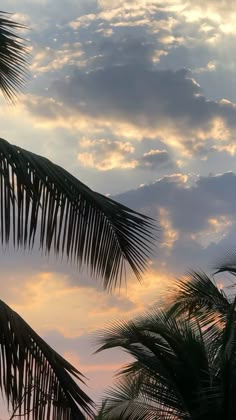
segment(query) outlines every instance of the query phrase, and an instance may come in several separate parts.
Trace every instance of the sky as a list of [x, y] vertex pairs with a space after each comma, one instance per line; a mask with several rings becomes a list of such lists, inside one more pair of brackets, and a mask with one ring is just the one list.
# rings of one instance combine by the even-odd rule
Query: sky
[[119, 292], [109, 294], [103, 290], [100, 283], [88, 277], [86, 270], [79, 272], [64, 261], [58, 261], [52, 256], [47, 259], [36, 253], [1, 251], [1, 298], [20, 314], [43, 338], [88, 377], [86, 392], [97, 401], [112, 382], [112, 377], [122, 364], [127, 362], [127, 355], [115, 350], [93, 356], [96, 331], [116, 319], [129, 319], [146, 310], [154, 304], [163, 305], [175, 279], [190, 269], [203, 269], [210, 273], [214, 264], [227, 250], [236, 250], [236, 24], [236, 4], [234, 0], [166, 0], [162, 2], [158, 0], [67, 0], [66, 4], [61, 0], [1, 0], [2, 10], [14, 13], [13, 18], [31, 28], [22, 35], [28, 38], [31, 51], [31, 73], [23, 95], [13, 108], [0, 97], [0, 136], [10, 142], [45, 156], [67, 169], [90, 187], [158, 220], [161, 231], [158, 247], [141, 285], [130, 272], [126, 284]]

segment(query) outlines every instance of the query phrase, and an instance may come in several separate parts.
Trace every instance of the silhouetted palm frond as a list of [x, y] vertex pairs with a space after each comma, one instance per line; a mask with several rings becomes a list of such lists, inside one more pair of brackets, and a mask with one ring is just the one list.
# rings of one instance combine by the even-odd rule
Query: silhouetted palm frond
[[236, 298], [228, 297], [226, 293], [217, 287], [213, 280], [203, 272], [191, 272], [188, 277], [177, 281], [174, 287], [174, 295], [172, 304], [164, 311], [152, 310], [132, 321], [122, 321], [113, 323], [99, 334], [98, 339], [99, 351], [112, 348], [120, 348], [133, 357], [134, 361], [120, 369], [117, 384], [107, 392], [104, 397], [105, 406], [103, 408], [104, 420], [148, 420], [161, 418], [165, 419], [188, 420], [218, 420], [235, 418], [236, 366]]
[[9, 14], [0, 11], [0, 88], [6, 98], [12, 101], [22, 89], [28, 74], [28, 60], [29, 50], [27, 47], [26, 41], [19, 35], [19, 30], [26, 28], [22, 25], [9, 19]]
[[216, 319], [217, 316], [223, 320], [228, 313], [230, 302], [223, 290], [219, 289], [212, 279], [209, 277], [202, 271], [199, 272], [191, 271], [188, 276], [183, 279], [177, 281], [174, 288], [172, 288], [173, 302], [170, 306], [169, 311], [169, 315], [178, 317], [186, 314], [190, 316], [196, 316], [200, 317], [200, 315], [211, 317]]
[[115, 387], [108, 390], [101, 408], [100, 418], [98, 415], [98, 419], [105, 420], [181, 420], [174, 413], [165, 406], [159, 403], [155, 396], [156, 383], [152, 381], [148, 377], [144, 378], [142, 373], [135, 375], [125, 376], [116, 381]]
[[229, 306], [229, 302], [223, 290], [219, 289], [211, 278], [202, 271], [199, 272], [191, 271], [188, 276], [183, 279], [177, 281], [174, 288], [172, 288], [173, 302], [170, 306], [169, 313], [175, 316], [179, 316], [185, 313], [192, 313], [201, 309], [212, 310], [223, 313], [228, 311]]
[[36, 420], [45, 418], [52, 419], [70, 420], [92, 418], [92, 402], [90, 399], [80, 387], [77, 382], [83, 382], [83, 375], [49, 346], [43, 339], [39, 337], [25, 321], [21, 317], [2, 301], [0, 301], [0, 389], [7, 399], [8, 407], [18, 408], [18, 414], [27, 413], [24, 418]]
[[[191, 419], [192, 414], [200, 411], [199, 417], [208, 411], [208, 401], [205, 397], [211, 384], [212, 376], [211, 365], [217, 354], [215, 347], [211, 345], [210, 338], [204, 336], [196, 324], [193, 329], [193, 322], [189, 323], [181, 319], [177, 320], [166, 312], [158, 311], [152, 311], [133, 321], [125, 322], [116, 322], [100, 333], [98, 339], [99, 351], [111, 348], [121, 348], [134, 358], [134, 362], [122, 368], [117, 386], [105, 395], [107, 419], [115, 418], [119, 415], [124, 420], [133, 419], [138, 420], [155, 418], [172, 419]], [[132, 394], [131, 389], [137, 393]], [[131, 413], [136, 414], [133, 418]]]
[[179, 317], [193, 319], [197, 319], [199, 324], [204, 330], [204, 335], [208, 334], [208, 338], [211, 339], [211, 345], [215, 342], [215, 346], [218, 347], [219, 342], [230, 309], [231, 303], [223, 290], [218, 288], [213, 279], [202, 271], [199, 272], [191, 271], [188, 276], [183, 279], [177, 281], [174, 288], [172, 288], [171, 292], [173, 296], [173, 300], [168, 310], [168, 314], [173, 317]]
[[36, 232], [38, 232], [40, 246], [47, 254], [53, 249], [56, 254], [67, 255], [68, 259], [72, 259], [80, 265], [85, 264], [91, 267], [91, 275], [97, 275], [104, 279], [104, 286], [108, 288], [115, 287], [125, 273], [125, 261], [129, 264], [136, 276], [140, 279], [143, 272], [146, 268], [151, 254], [155, 236], [152, 231], [155, 227], [152, 220], [90, 189], [61, 167], [54, 164], [45, 158], [8, 143], [6, 140], [0, 139], [0, 240], [3, 244], [8, 243], [11, 237], [15, 246], [32, 247], [35, 241]]
[[217, 261], [215, 265], [214, 263], [214, 269], [216, 270], [216, 274], [221, 273], [227, 272], [235, 276], [236, 274], [236, 252], [234, 251], [228, 251], [224, 253], [224, 255], [220, 258], [218, 259], [218, 263]]

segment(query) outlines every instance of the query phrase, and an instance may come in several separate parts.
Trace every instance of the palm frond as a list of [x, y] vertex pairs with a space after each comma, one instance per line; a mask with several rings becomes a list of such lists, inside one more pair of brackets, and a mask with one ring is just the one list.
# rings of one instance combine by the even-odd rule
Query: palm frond
[[211, 353], [216, 351], [210, 346], [208, 341], [199, 329], [192, 327], [193, 321], [190, 323], [181, 319], [177, 320], [169, 315], [167, 312], [159, 311], [151, 311], [142, 317], [130, 322], [118, 322], [114, 323], [108, 328], [100, 332], [98, 340], [99, 347], [97, 351], [101, 351], [109, 348], [120, 347], [133, 357], [135, 361], [121, 370], [121, 378], [126, 377], [130, 378], [135, 375], [146, 372], [146, 374], [155, 384], [148, 392], [149, 399], [157, 402], [162, 406], [176, 414], [177, 418], [188, 418], [188, 413], [194, 412], [198, 406], [197, 396], [199, 391], [210, 386], [211, 380], [211, 368], [210, 364], [214, 357]]
[[156, 228], [152, 219], [138, 213], [111, 199], [93, 191], [65, 170], [47, 159], [16, 146], [10, 145], [6, 140], [0, 139], [0, 240], [3, 244], [8, 243], [11, 237], [15, 246], [33, 247], [37, 231], [41, 249], [48, 253], [52, 250], [58, 255], [66, 254], [68, 259], [76, 261], [80, 267], [83, 263], [91, 267], [91, 275], [99, 276], [104, 279], [105, 288], [115, 287], [120, 282], [125, 271], [125, 263], [128, 263], [139, 280], [147, 267], [149, 259], [152, 253], [156, 237], [152, 231]]
[[187, 319], [192, 323], [191, 327], [204, 331], [204, 340], [207, 340], [211, 348], [211, 352], [209, 352], [209, 357], [215, 357], [221, 343], [222, 335], [230, 307], [230, 301], [222, 289], [218, 289], [213, 279], [209, 277], [203, 272], [191, 271], [187, 277], [176, 282], [176, 286], [172, 290], [173, 299], [168, 310], [168, 316]]
[[116, 386], [107, 391], [102, 409], [103, 420], [161, 420], [180, 420], [180, 413], [178, 415], [166, 405], [159, 403], [157, 398], [153, 398], [157, 384], [151, 381], [146, 381], [142, 374], [125, 376], [116, 381]]
[[215, 274], [226, 272], [228, 272], [233, 275], [235, 276], [236, 274], [236, 253], [233, 251], [226, 251], [228, 252], [224, 253], [223, 257], [219, 258], [215, 265], [214, 266]]
[[9, 14], [0, 11], [0, 89], [8, 100], [13, 101], [19, 92], [21, 92], [28, 75], [28, 62], [29, 50], [27, 47], [26, 41], [18, 34], [19, 30], [25, 29], [25, 26], [13, 21], [9, 18]]
[[[169, 418], [184, 419], [199, 419], [218, 420], [235, 417], [236, 369], [236, 297], [232, 301], [204, 272], [192, 272], [188, 278], [177, 282], [173, 304], [164, 311], [152, 310], [132, 321], [116, 322], [100, 332], [98, 340], [99, 351], [111, 348], [119, 347], [133, 357], [134, 361], [123, 367], [119, 372], [117, 385], [109, 391], [105, 397], [106, 403], [105, 420], [116, 419], [135, 420], [159, 418], [160, 410], [164, 409], [160, 418], [165, 418], [165, 414], [171, 414]], [[155, 415], [153, 409], [158, 410]]]
[[235, 406], [234, 401], [236, 389], [236, 323], [236, 296], [228, 312], [227, 320], [225, 326], [222, 336], [222, 344], [220, 347], [219, 356], [220, 376], [223, 390], [222, 394], [223, 398], [223, 412], [225, 418], [233, 418], [235, 415]]
[[95, 417], [95, 420], [105, 420], [105, 412], [106, 404], [106, 400], [103, 400], [101, 404], [97, 407], [97, 413]]
[[0, 301], [0, 388], [2, 393], [6, 398], [8, 407], [18, 412], [18, 416], [24, 414], [24, 418], [28, 419], [37, 420], [42, 418], [68, 420], [92, 418], [92, 401], [79, 386], [77, 382], [79, 381], [83, 383], [83, 375], [56, 352], [41, 338], [34, 331], [21, 317], [2, 301]]
[[223, 290], [218, 289], [212, 279], [207, 276], [204, 272], [199, 272], [193, 271], [185, 278], [177, 281], [174, 290], [172, 288], [173, 302], [168, 310], [169, 315], [178, 317], [186, 314], [190, 316], [196, 316], [199, 318], [203, 315], [209, 319], [209, 322], [215, 319], [217, 322], [217, 315], [222, 318], [226, 317], [230, 305], [229, 301]]

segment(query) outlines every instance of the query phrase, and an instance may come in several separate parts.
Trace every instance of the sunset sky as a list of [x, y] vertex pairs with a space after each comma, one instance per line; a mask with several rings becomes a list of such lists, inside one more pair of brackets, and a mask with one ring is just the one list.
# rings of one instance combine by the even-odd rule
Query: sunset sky
[[23, 35], [28, 38], [31, 51], [31, 74], [24, 94], [13, 108], [0, 96], [0, 136], [12, 143], [47, 157], [65, 168], [90, 187], [158, 220], [161, 230], [160, 241], [150, 267], [141, 284], [129, 273], [126, 287], [112, 294], [105, 293], [100, 284], [64, 261], [58, 261], [52, 256], [48, 260], [35, 250], [31, 255], [21, 252], [1, 252], [1, 298], [19, 313], [51, 345], [75, 365], [89, 378], [87, 393], [97, 401], [106, 387], [111, 384], [113, 374], [128, 357], [116, 350], [93, 356], [94, 332], [114, 319], [133, 317], [155, 303], [162, 305], [175, 277], [184, 274], [189, 268], [211, 270], [214, 262], [228, 250], [236, 249], [236, 6], [235, 0], [163, 0], [99, 0], [1, 0], [1, 10], [15, 13], [13, 19], [31, 27]]

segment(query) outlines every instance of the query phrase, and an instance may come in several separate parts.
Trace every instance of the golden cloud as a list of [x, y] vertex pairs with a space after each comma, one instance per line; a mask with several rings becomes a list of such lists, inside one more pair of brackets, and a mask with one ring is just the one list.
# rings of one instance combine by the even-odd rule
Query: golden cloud
[[137, 166], [138, 162], [130, 157], [134, 152], [134, 147], [131, 143], [127, 142], [113, 141], [105, 139], [94, 140], [82, 139], [82, 142], [80, 142], [80, 146], [85, 147], [92, 149], [91, 152], [83, 152], [78, 154], [77, 158], [83, 166], [95, 168], [99, 170], [104, 171], [113, 169], [117, 168], [122, 169], [134, 168]]

